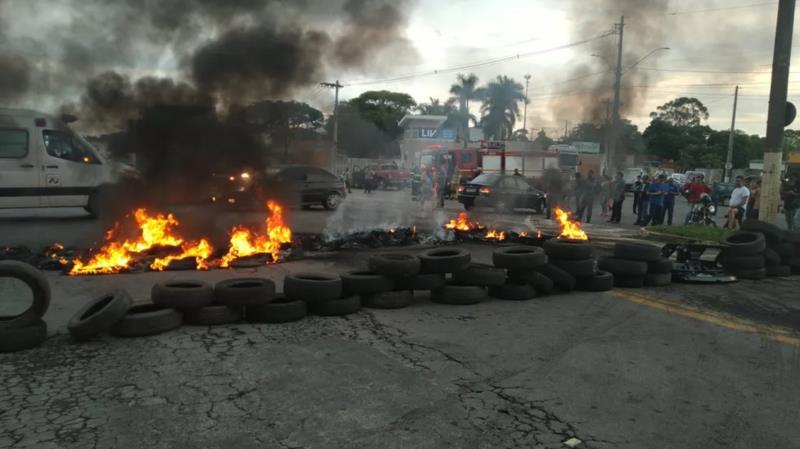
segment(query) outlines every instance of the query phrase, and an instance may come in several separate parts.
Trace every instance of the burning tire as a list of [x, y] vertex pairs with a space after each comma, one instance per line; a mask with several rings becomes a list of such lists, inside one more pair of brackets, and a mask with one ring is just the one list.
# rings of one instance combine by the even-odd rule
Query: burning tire
[[368, 261], [369, 271], [380, 274], [392, 277], [407, 277], [414, 276], [420, 273], [420, 260], [417, 256], [405, 253], [389, 253], [387, 254], [380, 254], [371, 256]]
[[552, 280], [556, 287], [565, 291], [571, 291], [575, 289], [576, 285], [576, 278], [570, 274], [554, 265], [551, 264], [548, 264], [537, 267], [537, 271]]
[[736, 270], [742, 269], [746, 270], [753, 269], [760, 269], [766, 267], [764, 255], [740, 256], [733, 256], [723, 253], [722, 257], [720, 257], [719, 261], [722, 266], [727, 269]]
[[603, 257], [599, 259], [599, 268], [615, 275], [615, 277], [643, 277], [647, 272], [648, 268], [648, 264], [644, 261], [623, 259], [615, 257]]
[[614, 286], [614, 281], [615, 277], [612, 273], [605, 271], [599, 271], [591, 276], [577, 279], [576, 286], [578, 290], [594, 292], [602, 292], [611, 290]]
[[544, 251], [540, 247], [527, 246], [514, 246], [510, 247], [506, 247], [495, 250], [492, 255], [494, 266], [511, 270], [518, 270], [523, 271], [535, 269], [547, 263], [547, 257]]
[[358, 312], [361, 308], [361, 300], [359, 296], [354, 295], [348, 297], [322, 302], [311, 306], [311, 312], [317, 315], [324, 316], [343, 316]]
[[615, 244], [614, 251], [614, 257], [618, 259], [624, 259], [632, 261], [653, 262], [657, 262], [662, 259], [661, 248], [657, 246], [648, 244], [630, 243], [621, 242]]
[[155, 305], [165, 308], [188, 309], [199, 308], [209, 305], [215, 300], [214, 288], [209, 284], [203, 281], [185, 280], [176, 280], [157, 283], [152, 287], [151, 294], [151, 299]]
[[564, 260], [582, 260], [589, 259], [594, 257], [594, 252], [593, 248], [588, 242], [583, 240], [555, 239], [551, 239], [544, 242], [543, 246], [544, 250], [548, 257]]
[[754, 220], [746, 220], [742, 222], [741, 229], [743, 231], [749, 231], [753, 233], [762, 233], [768, 243], [780, 243], [783, 239], [785, 235], [785, 231], [784, 231], [776, 225], [758, 220]]
[[596, 260], [593, 258], [581, 260], [568, 260], [551, 258], [550, 263], [562, 269], [577, 278], [586, 277], [590, 277], [594, 275], [596, 271]]
[[763, 252], [766, 247], [766, 242], [764, 234], [753, 232], [741, 231], [725, 238], [723, 242], [728, 246], [725, 251], [728, 255], [735, 256], [742, 256], [757, 255]]
[[309, 304], [324, 302], [340, 298], [342, 294], [342, 282], [340, 277], [328, 275], [323, 273], [297, 273], [285, 277], [284, 282], [284, 293], [287, 298], [297, 300], [303, 301]]
[[0, 316], [0, 330], [7, 329], [28, 327], [37, 323], [46, 312], [49, 306], [51, 294], [49, 284], [46, 279], [39, 270], [28, 264], [15, 261], [0, 261], [0, 277], [19, 279], [30, 288], [33, 298], [31, 306], [26, 310], [18, 315], [10, 316]]
[[614, 287], [621, 288], [642, 288], [644, 285], [644, 276], [622, 276], [614, 275]]
[[0, 353], [7, 353], [20, 351], [34, 348], [39, 346], [45, 341], [47, 332], [47, 325], [43, 320], [39, 319], [31, 323], [20, 327], [0, 329]]
[[664, 258], [659, 259], [659, 260], [651, 262], [647, 262], [647, 273], [651, 274], [672, 273], [673, 263], [670, 259]]
[[517, 301], [534, 299], [536, 296], [536, 290], [531, 284], [523, 284], [509, 283], [501, 286], [494, 286], [489, 288], [489, 296], [500, 299]]
[[196, 325], [216, 325], [233, 324], [241, 321], [243, 314], [242, 307], [233, 307], [222, 305], [210, 305], [203, 308], [186, 310], [184, 313], [184, 320], [187, 324]]
[[780, 265], [776, 266], [772, 266], [766, 267], [766, 273], [768, 277], [784, 277], [791, 276], [792, 272], [791, 267], [787, 265]]
[[487, 291], [483, 287], [471, 285], [463, 285], [449, 284], [431, 292], [431, 301], [436, 303], [452, 305], [471, 305], [476, 304], [488, 299]]
[[130, 337], [147, 336], [160, 334], [179, 327], [183, 321], [183, 317], [180, 311], [173, 308], [162, 308], [155, 304], [147, 303], [133, 305], [125, 316], [110, 329], [111, 333], [116, 336], [123, 337]]
[[660, 287], [670, 285], [672, 280], [672, 276], [671, 273], [666, 273], [650, 274], [650, 273], [645, 275], [644, 281], [644, 285], [647, 286]]
[[126, 315], [131, 306], [132, 301], [128, 293], [124, 290], [116, 290], [111, 293], [99, 297], [90, 301], [72, 316], [67, 326], [69, 332], [75, 340], [86, 340], [110, 329]]
[[419, 256], [420, 262], [420, 273], [431, 274], [452, 273], [466, 269], [469, 266], [471, 258], [470, 252], [464, 249], [456, 248], [438, 248], [425, 251]]
[[398, 291], [392, 291], [366, 295], [362, 296], [362, 307], [380, 309], [393, 309], [404, 308], [412, 305], [414, 301], [414, 297], [412, 292], [407, 290], [402, 290]]
[[341, 275], [343, 291], [347, 294], [369, 294], [389, 291], [395, 288], [396, 284], [395, 280], [387, 276], [367, 271], [352, 271]]
[[284, 296], [279, 294], [268, 304], [249, 306], [245, 306], [245, 317], [248, 322], [255, 323], [283, 323], [296, 321], [301, 319], [307, 315], [308, 311], [308, 305], [303, 301], [290, 299]]
[[272, 301], [275, 296], [275, 283], [271, 280], [263, 278], [237, 278], [222, 281], [216, 284], [214, 288], [214, 292], [217, 304], [229, 306], [244, 306], [266, 304]]
[[486, 287], [491, 286], [496, 286], [505, 285], [507, 276], [505, 269], [497, 268], [486, 264], [471, 263], [467, 269], [453, 273], [453, 278], [455, 282], [461, 285], [469, 285]]

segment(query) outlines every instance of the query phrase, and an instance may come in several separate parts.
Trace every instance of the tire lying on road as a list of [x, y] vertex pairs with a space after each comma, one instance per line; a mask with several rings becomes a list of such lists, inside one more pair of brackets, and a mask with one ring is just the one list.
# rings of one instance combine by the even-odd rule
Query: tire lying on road
[[651, 286], [658, 287], [670, 285], [672, 280], [672, 276], [671, 273], [649, 273], [645, 275], [644, 282], [644, 286]]
[[133, 305], [125, 316], [110, 329], [111, 333], [116, 336], [125, 337], [133, 337], [154, 335], [163, 333], [176, 328], [182, 324], [183, 318], [181, 312], [172, 308], [163, 308], [157, 305], [150, 303], [141, 303]]
[[387, 276], [363, 270], [358, 270], [345, 273], [341, 275], [343, 291], [347, 294], [367, 294], [383, 292], [393, 290], [396, 286], [396, 281]]
[[614, 287], [621, 288], [642, 288], [644, 285], [645, 276], [622, 276], [614, 275]]
[[576, 278], [565, 271], [552, 264], [548, 264], [537, 267], [537, 271], [538, 271], [553, 281], [556, 287], [565, 291], [571, 291], [575, 289], [576, 283]]
[[793, 274], [800, 274], [800, 257], [795, 257], [791, 259], [784, 265], [789, 265]]
[[538, 295], [552, 294], [555, 287], [553, 280], [541, 273], [533, 270], [527, 271], [516, 271], [508, 270], [508, 278], [511, 283], [526, 283], [532, 285], [535, 289]]
[[243, 308], [240, 306], [212, 305], [196, 309], [189, 309], [184, 311], [184, 322], [191, 325], [216, 325], [233, 324], [242, 320], [243, 316]]
[[615, 244], [614, 251], [614, 258], [636, 261], [651, 262], [657, 262], [662, 259], [661, 248], [656, 245], [635, 243], [620, 242]]
[[755, 269], [737, 269], [725, 270], [740, 279], [753, 280], [763, 280], [767, 275], [766, 268], [759, 268]]
[[571, 260], [550, 258], [550, 263], [562, 269], [577, 278], [584, 277], [590, 277], [594, 275], [598, 264], [594, 258], [579, 260]]
[[187, 309], [204, 307], [211, 304], [215, 300], [214, 288], [206, 282], [193, 280], [174, 280], [156, 283], [151, 290], [151, 298], [154, 304], [160, 307], [165, 308]]
[[644, 276], [647, 272], [648, 267], [647, 262], [643, 261], [635, 260], [622, 259], [615, 257], [601, 257], [598, 264], [600, 269], [607, 271], [615, 275], [615, 277], [624, 277], [631, 276], [640, 277]]
[[451, 273], [463, 270], [469, 267], [471, 256], [469, 251], [459, 248], [435, 248], [423, 252], [419, 257], [421, 263], [420, 272], [429, 274], [438, 273]]
[[420, 274], [408, 280], [407, 286], [409, 287], [408, 290], [431, 290], [442, 287], [446, 284], [446, 278], [444, 274]]
[[784, 231], [783, 232], [783, 240], [784, 240], [789, 243], [796, 244], [800, 244], [800, 231], [791, 230], [786, 230]]
[[601, 292], [613, 289], [614, 285], [614, 276], [612, 273], [605, 271], [600, 271], [589, 277], [578, 278], [576, 285], [577, 290], [595, 292]]
[[777, 226], [763, 221], [750, 219], [743, 222], [740, 228], [743, 231], [748, 231], [762, 234], [768, 243], [779, 243], [785, 235], [783, 230]]
[[340, 298], [342, 294], [342, 283], [341, 278], [323, 273], [297, 273], [295, 274], [287, 275], [284, 280], [284, 293], [287, 298], [304, 301], [310, 304], [332, 300]]
[[506, 282], [506, 270], [485, 264], [473, 263], [464, 270], [453, 273], [453, 280], [458, 284], [462, 285], [485, 286], [483, 287], [504, 285]]
[[342, 316], [358, 312], [361, 308], [361, 301], [360, 297], [356, 295], [346, 297], [327, 301], [311, 305], [310, 308], [311, 313], [322, 316]]
[[34, 348], [39, 346], [45, 341], [47, 333], [47, 325], [43, 320], [39, 319], [34, 322], [21, 327], [0, 329], [0, 353], [7, 353], [20, 351]]
[[107, 294], [96, 298], [90, 301], [86, 304], [72, 316], [68, 323], [67, 328], [72, 337], [77, 340], [86, 340], [110, 329], [126, 315], [131, 306], [132, 301], [128, 293], [124, 290], [119, 289]]
[[281, 294], [277, 294], [270, 303], [261, 305], [245, 306], [245, 320], [252, 323], [283, 323], [296, 321], [301, 319], [307, 315], [308, 311], [308, 305], [303, 301], [290, 299]]
[[30, 288], [33, 297], [33, 301], [30, 307], [20, 314], [11, 316], [0, 316], [0, 330], [5, 329], [28, 327], [37, 323], [46, 312], [50, 303], [51, 293], [49, 284], [41, 272], [32, 266], [28, 264], [16, 261], [0, 261], [0, 278], [12, 278], [20, 280]]
[[724, 252], [731, 256], [742, 256], [757, 255], [763, 252], [766, 247], [766, 243], [764, 235], [760, 233], [745, 231], [740, 231], [724, 238], [723, 242], [727, 247]]
[[792, 270], [790, 266], [786, 265], [779, 265], [777, 266], [768, 266], [765, 270], [768, 277], [784, 277], [791, 276]]
[[214, 292], [217, 304], [229, 306], [242, 306], [266, 304], [272, 301], [275, 296], [275, 284], [272, 280], [264, 278], [236, 278], [222, 281], [217, 283], [214, 287]]
[[372, 272], [392, 277], [409, 277], [414, 276], [420, 273], [420, 259], [415, 255], [404, 253], [388, 253], [386, 254], [380, 254], [371, 256], [368, 261], [369, 271]]
[[780, 254], [776, 251], [767, 247], [762, 254], [765, 262], [765, 266], [772, 267], [780, 265], [782, 258]]
[[765, 267], [765, 257], [761, 255], [739, 256], [728, 255], [727, 253], [723, 253], [719, 260], [720, 264], [727, 270], [735, 270], [742, 269], [746, 270], [751, 269], [759, 269]]
[[408, 307], [414, 303], [414, 297], [412, 292], [408, 290], [399, 290], [366, 295], [362, 295], [362, 306], [366, 308], [385, 309], [396, 309]]
[[789, 242], [779, 242], [781, 243], [769, 244], [767, 245], [767, 249], [765, 251], [769, 250], [773, 251], [778, 254], [781, 259], [789, 259], [794, 256], [795, 249], [795, 245]]
[[476, 304], [488, 299], [487, 291], [482, 287], [471, 285], [464, 285], [448, 284], [438, 289], [432, 290], [431, 295], [431, 301], [438, 303], [452, 305], [469, 305]]
[[500, 268], [505, 268], [511, 270], [530, 270], [535, 269], [547, 263], [547, 257], [544, 251], [540, 247], [526, 246], [512, 246], [500, 248], [494, 251], [492, 256], [494, 266]]
[[534, 299], [537, 294], [536, 289], [530, 284], [524, 284], [508, 283], [501, 286], [494, 286], [489, 288], [489, 296], [500, 299], [517, 301]]
[[550, 257], [565, 260], [579, 260], [588, 259], [594, 257], [594, 249], [587, 241], [583, 240], [561, 239], [549, 239], [543, 243], [544, 252]]
[[667, 258], [660, 258], [658, 261], [647, 262], [647, 274], [655, 274], [670, 273], [672, 272], [673, 264], [672, 260]]

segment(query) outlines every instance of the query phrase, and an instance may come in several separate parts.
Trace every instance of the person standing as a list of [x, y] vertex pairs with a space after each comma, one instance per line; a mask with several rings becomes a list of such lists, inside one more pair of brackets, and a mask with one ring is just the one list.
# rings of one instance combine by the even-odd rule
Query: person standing
[[516, 167], [514, 170], [513, 176], [521, 177], [522, 175]]
[[704, 175], [700, 174], [692, 178], [692, 182], [683, 187], [687, 194], [687, 200], [689, 204], [689, 210], [686, 215], [684, 224], [689, 224], [693, 213], [697, 209], [701, 202], [701, 198], [705, 194], [711, 195], [711, 190], [709, 186], [704, 183]]
[[626, 193], [626, 187], [623, 173], [618, 171], [616, 178], [612, 184], [612, 196], [613, 202], [611, 218], [608, 222], [619, 224], [621, 219], [622, 208]]
[[365, 171], [364, 178], [364, 193], [367, 194], [371, 193], [373, 189], [374, 176], [374, 172], [372, 167], [368, 167]]
[[664, 200], [664, 210], [661, 222], [663, 225], [664, 216], [666, 216], [667, 225], [671, 226], [673, 222], [674, 208], [676, 199], [680, 192], [680, 188], [673, 178], [668, 178], [665, 185]]
[[601, 211], [601, 216], [604, 218], [608, 216], [609, 205], [609, 201], [613, 196], [612, 180], [605, 174], [601, 179], [599, 199], [600, 199]]
[[800, 175], [797, 173], [792, 173], [787, 180], [782, 183], [780, 194], [784, 202], [784, 212], [788, 230], [798, 230], [798, 223], [797, 221], [798, 209], [800, 209]]
[[352, 176], [350, 167], [347, 167], [344, 172], [343, 175], [344, 180], [348, 195], [352, 193], [351, 187], [352, 181]]
[[432, 200], [434, 192], [434, 184], [433, 177], [431, 172], [433, 169], [432, 167], [429, 169], [423, 169], [420, 174], [420, 179], [419, 192], [418, 196], [420, 203], [420, 210], [424, 211], [425, 207], [425, 202], [428, 200]]
[[745, 216], [747, 220], [751, 219], [758, 220], [759, 216], [761, 187], [761, 180], [757, 178], [751, 178], [747, 184], [747, 185], [750, 190], [750, 196]]
[[649, 206], [649, 214], [642, 226], [663, 224], [666, 187], [666, 176], [661, 173], [654, 182], [650, 183], [647, 189], [647, 195]]
[[580, 172], [576, 172], [574, 175], [574, 180], [572, 183], [572, 193], [575, 198], [575, 211], [579, 211], [581, 204], [581, 198], [584, 187], [584, 183]]
[[579, 222], [584, 221], [584, 212], [586, 215], [585, 223], [591, 223], [591, 219], [593, 207], [599, 187], [598, 181], [595, 176], [593, 170], [589, 170], [587, 178], [582, 182], [582, 191], [579, 197], [579, 207], [577, 213], [577, 219]]
[[642, 175], [638, 175], [635, 182], [632, 187], [633, 191], [633, 213], [638, 216], [639, 211], [639, 207], [643, 185]]
[[641, 177], [641, 182], [638, 193], [637, 221], [633, 224], [644, 226], [649, 217], [649, 202], [648, 191], [650, 183], [648, 174]]
[[729, 207], [728, 218], [725, 227], [732, 229], [736, 229], [741, 223], [746, 211], [750, 192], [748, 188], [744, 184], [744, 179], [742, 175], [735, 177], [735, 184], [736, 186], [732, 192], [729, 202]]

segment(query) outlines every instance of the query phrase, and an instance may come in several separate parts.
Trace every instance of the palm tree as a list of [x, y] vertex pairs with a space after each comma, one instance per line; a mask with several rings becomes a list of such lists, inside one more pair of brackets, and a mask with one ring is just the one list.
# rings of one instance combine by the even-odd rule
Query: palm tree
[[477, 126], [477, 118], [469, 112], [469, 102], [483, 100], [484, 88], [477, 88], [478, 78], [475, 74], [464, 75], [459, 73], [456, 78], [458, 82], [452, 85], [449, 92], [452, 96], [450, 100], [458, 104], [458, 111], [452, 115], [458, 126], [458, 136], [462, 141], [465, 148], [469, 139], [469, 124], [471, 120]]
[[498, 76], [495, 80], [487, 85], [486, 92], [481, 109], [481, 124], [487, 139], [506, 140], [511, 138], [515, 124], [520, 114], [518, 103], [525, 100], [523, 85], [506, 76]]
[[429, 97], [430, 103], [421, 103], [415, 108], [421, 115], [440, 115], [449, 116], [455, 112], [454, 102], [451, 99], [443, 103], [437, 98]]

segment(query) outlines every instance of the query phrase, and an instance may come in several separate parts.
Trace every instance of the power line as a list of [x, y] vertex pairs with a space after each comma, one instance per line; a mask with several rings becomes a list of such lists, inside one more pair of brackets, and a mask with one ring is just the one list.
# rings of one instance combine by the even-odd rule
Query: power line
[[678, 11], [667, 13], [667, 14], [672, 16], [677, 15], [697, 13], [714, 12], [719, 11], [723, 11], [748, 8], [769, 5], [776, 5], [779, 3], [776, 1], [769, 2], [765, 2], [750, 4], [733, 6], [712, 8], [694, 10]]
[[[683, 69], [647, 67], [640, 67], [636, 70], [641, 70], [663, 72], [686, 73], [700, 73], [723, 74], [771, 74], [771, 71], [749, 71], [727, 70], [692, 69]], [[796, 74], [800, 72], [794, 71], [791, 74]]]

